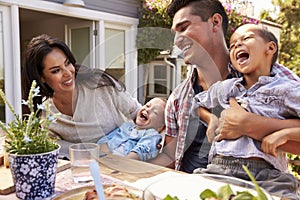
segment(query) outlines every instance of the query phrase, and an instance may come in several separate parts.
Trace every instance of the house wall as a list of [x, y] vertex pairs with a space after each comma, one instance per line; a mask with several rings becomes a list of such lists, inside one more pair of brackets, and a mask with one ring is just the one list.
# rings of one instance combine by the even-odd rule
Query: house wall
[[[139, 10], [140, 0], [84, 0], [85, 4], [85, 8], [89, 9], [94, 10], [116, 14], [131, 17], [138, 18], [139, 12]], [[45, 0], [48, 1], [59, 3], [63, 3], [65, 1], [63, 0]]]

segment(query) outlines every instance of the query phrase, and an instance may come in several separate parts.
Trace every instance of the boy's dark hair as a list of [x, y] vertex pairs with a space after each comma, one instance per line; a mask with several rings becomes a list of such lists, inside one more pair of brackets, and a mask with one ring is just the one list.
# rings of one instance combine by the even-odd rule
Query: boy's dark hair
[[191, 14], [194, 15], [200, 16], [202, 20], [206, 22], [210, 17], [216, 13], [220, 14], [223, 18], [222, 23], [222, 27], [224, 35], [225, 36], [227, 32], [228, 24], [228, 17], [223, 6], [220, 1], [216, 0], [172, 0], [172, 2], [168, 5], [167, 12], [170, 17], [173, 18], [176, 12], [182, 8], [186, 6], [190, 6], [191, 8]]
[[257, 33], [267, 42], [273, 41], [276, 45], [276, 51], [273, 56], [272, 61], [271, 67], [272, 66], [273, 66], [276, 61], [278, 57], [278, 41], [274, 34], [270, 31], [269, 32], [268, 28], [263, 26], [264, 27], [261, 27], [257, 28]]

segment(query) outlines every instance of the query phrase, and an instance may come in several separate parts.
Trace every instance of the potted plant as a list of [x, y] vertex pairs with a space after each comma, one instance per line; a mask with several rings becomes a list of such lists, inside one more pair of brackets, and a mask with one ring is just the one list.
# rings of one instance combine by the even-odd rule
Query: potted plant
[[[49, 104], [41, 105], [36, 105], [37, 107], [35, 112], [33, 100], [36, 96], [39, 96], [39, 87], [36, 87], [36, 81], [33, 81], [32, 84], [27, 101], [22, 100], [22, 104], [28, 106], [30, 112], [28, 115], [20, 116], [16, 114], [14, 109], [5, 96], [2, 90], [0, 90], [0, 96], [13, 114], [15, 118], [14, 120], [6, 124], [0, 121], [0, 126], [6, 134], [5, 135], [5, 140], [4, 149], [8, 155], [10, 168], [15, 186], [16, 196], [22, 199], [43, 199], [54, 194], [54, 190], [58, 157], [59, 149], [60, 147], [53, 138], [50, 137], [48, 133], [50, 124], [55, 121], [56, 117], [49, 114]], [[41, 111], [45, 112], [45, 118], [40, 116]]]

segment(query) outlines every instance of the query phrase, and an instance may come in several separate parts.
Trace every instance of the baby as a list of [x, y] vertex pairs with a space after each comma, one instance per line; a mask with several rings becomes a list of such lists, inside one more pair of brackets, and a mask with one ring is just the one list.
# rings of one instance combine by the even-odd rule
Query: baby
[[157, 156], [159, 150], [156, 145], [162, 140], [162, 133], [165, 127], [164, 115], [164, 111], [166, 104], [166, 100], [159, 98], [153, 98], [143, 106], [141, 108], [137, 114], [135, 122], [125, 122], [118, 128], [114, 130], [99, 140], [98, 143], [100, 146], [101, 151], [108, 152], [119, 155], [134, 159], [138, 159], [144, 161], [148, 160]]

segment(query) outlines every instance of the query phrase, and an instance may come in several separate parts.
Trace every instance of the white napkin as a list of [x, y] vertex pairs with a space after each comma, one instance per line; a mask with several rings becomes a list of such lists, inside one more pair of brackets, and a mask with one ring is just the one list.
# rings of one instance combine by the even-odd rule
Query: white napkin
[[169, 171], [149, 178], [144, 178], [140, 179], [135, 182], [133, 182], [123, 181], [128, 185], [134, 187], [141, 190], [145, 190], [148, 186], [155, 182], [159, 180], [164, 179], [171, 177], [183, 175], [177, 172]]

